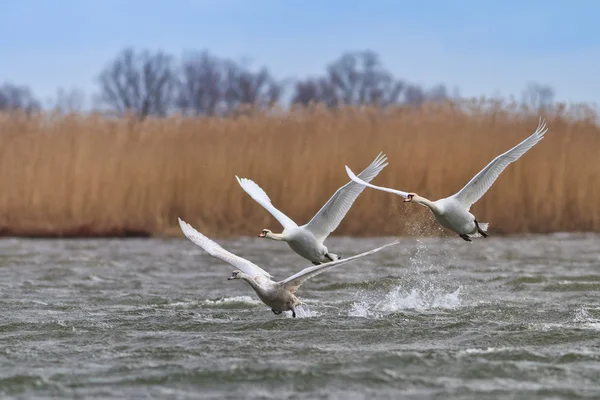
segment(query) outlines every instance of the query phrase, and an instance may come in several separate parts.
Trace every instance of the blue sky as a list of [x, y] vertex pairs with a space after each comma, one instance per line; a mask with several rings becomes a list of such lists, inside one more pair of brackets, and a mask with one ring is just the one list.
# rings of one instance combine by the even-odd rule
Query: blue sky
[[255, 66], [266, 65], [276, 77], [317, 75], [344, 51], [371, 49], [379, 54], [385, 67], [397, 77], [428, 86], [443, 83], [467, 96], [520, 94], [524, 86], [531, 81], [552, 85], [556, 90], [557, 100], [572, 102], [589, 101], [600, 103], [600, 1], [506, 0], [413, 0], [407, 1], [395, 0], [169, 0], [21, 0], [0, 2], [0, 81], [29, 85], [43, 101], [54, 96], [59, 88], [79, 88], [90, 94], [96, 90], [95, 78], [104, 65], [126, 46], [166, 51], [180, 57], [185, 51], [207, 49], [219, 56], [248, 60]]

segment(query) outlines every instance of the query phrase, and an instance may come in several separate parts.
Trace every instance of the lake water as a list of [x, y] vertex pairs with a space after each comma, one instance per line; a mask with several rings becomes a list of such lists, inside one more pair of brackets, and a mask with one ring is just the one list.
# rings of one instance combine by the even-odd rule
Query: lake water
[[[557, 235], [492, 238], [467, 243], [456, 237], [444, 239], [402, 239], [401, 244], [315, 277], [300, 288], [298, 295], [305, 303], [294, 320], [287, 312], [276, 317], [244, 281], [228, 281], [232, 268], [210, 257], [186, 239], [158, 240], [42, 240], [0, 239], [0, 398], [30, 398], [315, 399], [499, 399], [600, 398], [600, 235]], [[253, 238], [218, 241], [227, 249], [264, 267], [279, 279], [311, 265], [291, 251], [286, 244]], [[332, 237], [326, 243], [333, 253], [349, 256], [389, 242], [392, 238], [358, 239]]]

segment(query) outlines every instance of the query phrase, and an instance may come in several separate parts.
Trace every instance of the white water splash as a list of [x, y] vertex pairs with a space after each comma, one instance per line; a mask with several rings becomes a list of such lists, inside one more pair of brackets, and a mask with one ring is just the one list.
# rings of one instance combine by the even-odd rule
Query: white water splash
[[460, 296], [461, 286], [452, 292], [446, 292], [442, 289], [433, 287], [425, 290], [417, 288], [414, 288], [409, 291], [404, 290], [400, 285], [387, 293], [382, 300], [379, 295], [372, 295], [367, 300], [353, 303], [352, 308], [348, 315], [358, 317], [373, 317], [377, 318], [387, 314], [405, 310], [450, 309], [454, 309], [460, 306]]
[[[296, 318], [306, 318], [317, 317], [321, 315], [322, 314], [316, 311], [312, 311], [306, 304], [302, 304], [302, 305], [296, 307]], [[288, 318], [292, 318], [292, 314], [289, 310], [288, 312], [284, 312], [284, 313]]]
[[354, 303], [348, 315], [359, 317], [372, 317], [377, 318], [392, 313], [404, 310], [454, 309], [461, 305], [460, 295], [462, 286], [452, 290], [447, 287], [448, 280], [443, 271], [444, 266], [435, 263], [434, 252], [440, 250], [436, 248], [429, 248], [427, 241], [417, 240], [414, 254], [409, 257], [411, 268], [402, 285], [397, 286], [385, 293], [366, 293], [359, 296], [366, 299]]

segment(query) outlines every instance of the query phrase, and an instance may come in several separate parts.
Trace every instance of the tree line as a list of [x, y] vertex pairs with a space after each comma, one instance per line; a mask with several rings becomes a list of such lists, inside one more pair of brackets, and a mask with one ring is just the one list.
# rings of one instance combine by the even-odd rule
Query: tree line
[[[246, 63], [219, 57], [207, 51], [187, 53], [179, 60], [164, 51], [136, 50], [128, 47], [121, 51], [101, 69], [96, 78], [97, 91], [94, 95], [94, 109], [113, 115], [133, 113], [140, 118], [151, 116], [163, 117], [176, 112], [189, 116], [226, 116], [236, 112], [243, 104], [262, 109], [278, 105], [308, 105], [312, 103], [320, 103], [332, 108], [344, 105], [366, 105], [384, 107], [395, 105], [419, 106], [426, 102], [437, 102], [459, 97], [457, 89], [451, 95], [445, 85], [441, 84], [428, 88], [397, 78], [384, 67], [379, 56], [373, 51], [361, 51], [347, 52], [327, 65], [323, 73], [316, 77], [276, 79], [265, 66], [253, 70]], [[30, 112], [44, 109], [29, 87], [6, 83], [0, 86], [0, 110], [11, 110], [18, 109]], [[554, 91], [550, 86], [532, 83], [523, 90], [522, 101], [535, 109], [550, 106], [554, 101]], [[86, 94], [77, 90], [66, 91], [61, 89], [52, 102], [51, 109], [59, 111], [80, 111]]]

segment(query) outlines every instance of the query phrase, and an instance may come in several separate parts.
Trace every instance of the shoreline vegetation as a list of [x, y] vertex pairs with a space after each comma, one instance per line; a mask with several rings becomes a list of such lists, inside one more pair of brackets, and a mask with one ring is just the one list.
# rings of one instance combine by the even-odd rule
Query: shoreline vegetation
[[[210, 237], [255, 236], [264, 228], [281, 231], [279, 223], [239, 187], [235, 175], [253, 180], [266, 191], [275, 206], [300, 224], [308, 221], [340, 186], [349, 181], [344, 164], [360, 172], [383, 150], [390, 163], [371, 183], [414, 192], [432, 199], [443, 198], [459, 190], [494, 157], [518, 144], [535, 130], [540, 116], [545, 117], [549, 130], [544, 139], [515, 163], [510, 164], [483, 198], [471, 210], [483, 222], [490, 222], [490, 235], [563, 232], [600, 232], [600, 129], [595, 111], [588, 106], [557, 107], [538, 113], [500, 102], [482, 100], [461, 103], [429, 104], [418, 108], [406, 106], [383, 109], [352, 107], [330, 110], [320, 106], [255, 112], [249, 110], [227, 118], [207, 117], [197, 118], [177, 116], [137, 120], [133, 117], [107, 118], [97, 114], [27, 114], [13, 112], [0, 114], [0, 236], [47, 237], [107, 237], [182, 236], [176, 221], [179, 216]], [[366, 188], [332, 236], [448, 236], [447, 232], [436, 226], [428, 210], [413, 204], [403, 204], [399, 197]]]

